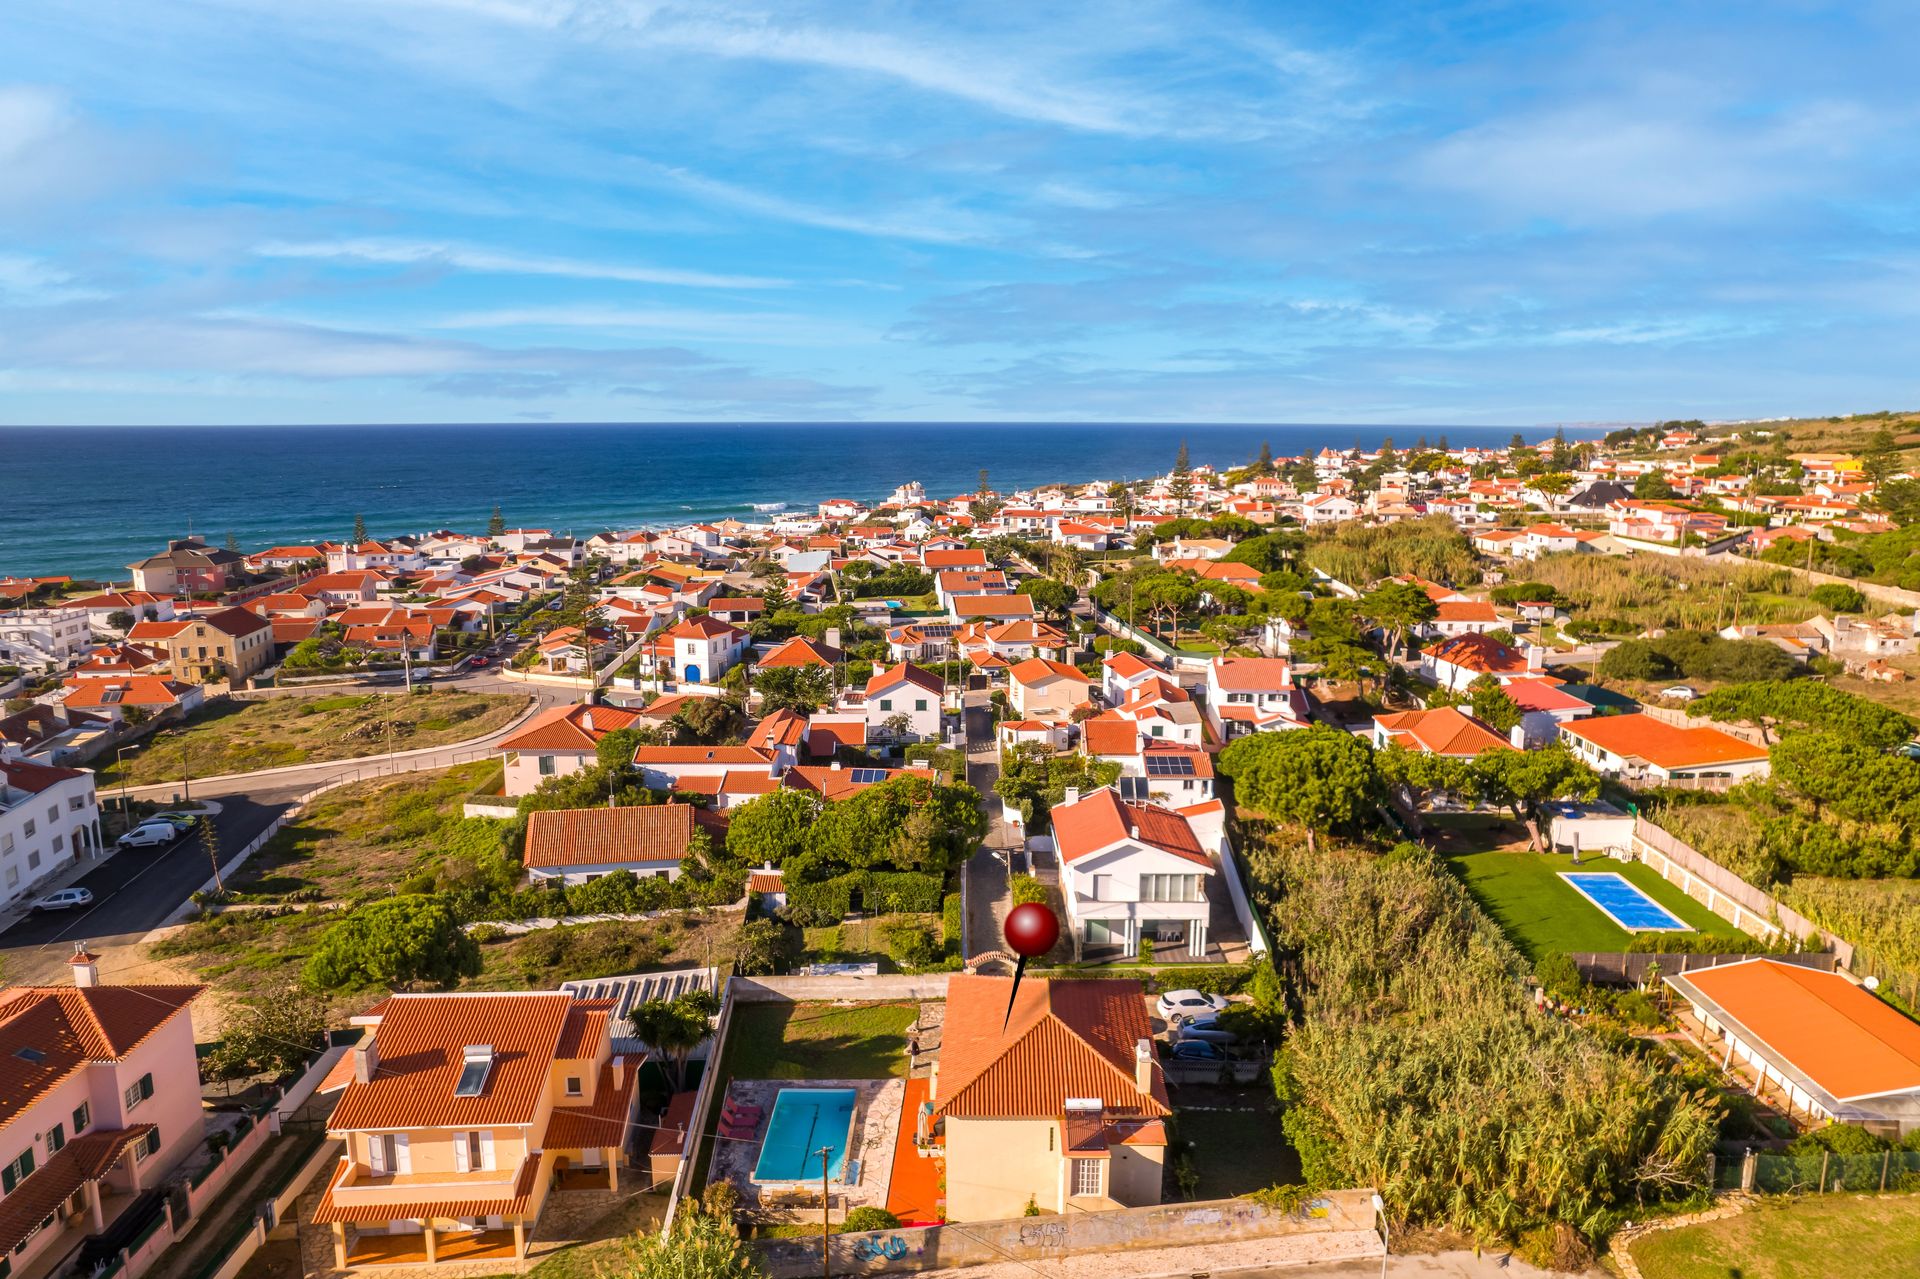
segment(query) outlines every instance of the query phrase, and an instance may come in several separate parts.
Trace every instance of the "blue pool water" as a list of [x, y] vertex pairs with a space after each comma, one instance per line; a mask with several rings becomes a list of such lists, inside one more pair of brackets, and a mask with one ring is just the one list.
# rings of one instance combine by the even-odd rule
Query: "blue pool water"
[[1562, 872], [1561, 877], [1620, 926], [1631, 931], [1684, 931], [1687, 925], [1638, 887], [1616, 872]]
[[844, 1173], [856, 1095], [853, 1089], [788, 1088], [780, 1091], [767, 1122], [766, 1134], [753, 1173], [753, 1180], [768, 1182], [804, 1181], [820, 1177], [820, 1148], [830, 1147], [828, 1174], [832, 1181], [840, 1181]]

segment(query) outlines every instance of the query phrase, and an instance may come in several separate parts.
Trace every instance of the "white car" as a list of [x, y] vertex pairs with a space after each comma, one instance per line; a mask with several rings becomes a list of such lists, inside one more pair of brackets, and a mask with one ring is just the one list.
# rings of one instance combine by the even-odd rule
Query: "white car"
[[37, 900], [30, 906], [34, 913], [65, 910], [91, 905], [94, 899], [92, 892], [84, 888], [67, 888], [48, 895]]
[[181, 837], [182, 831], [175, 825], [167, 821], [149, 820], [122, 835], [116, 842], [120, 848], [135, 848], [158, 847], [168, 845]]
[[1675, 685], [1662, 690], [1660, 695], [1665, 698], [1683, 701], [1690, 701], [1695, 699], [1698, 695], [1697, 691], [1688, 685]]
[[1228, 1000], [1223, 996], [1203, 993], [1193, 989], [1182, 989], [1162, 993], [1156, 1002], [1156, 1011], [1171, 1025], [1178, 1025], [1192, 1017], [1209, 1016], [1228, 1006]]

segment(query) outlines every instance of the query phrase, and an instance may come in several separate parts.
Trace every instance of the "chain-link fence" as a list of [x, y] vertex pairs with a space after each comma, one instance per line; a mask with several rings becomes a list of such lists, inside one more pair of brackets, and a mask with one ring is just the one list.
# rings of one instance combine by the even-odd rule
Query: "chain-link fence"
[[1716, 1191], [1746, 1190], [1763, 1194], [1786, 1194], [1840, 1191], [1868, 1192], [1920, 1189], [1920, 1152], [1890, 1150], [1881, 1152], [1846, 1155], [1824, 1152], [1804, 1155], [1753, 1153], [1745, 1156], [1717, 1159], [1712, 1180]]

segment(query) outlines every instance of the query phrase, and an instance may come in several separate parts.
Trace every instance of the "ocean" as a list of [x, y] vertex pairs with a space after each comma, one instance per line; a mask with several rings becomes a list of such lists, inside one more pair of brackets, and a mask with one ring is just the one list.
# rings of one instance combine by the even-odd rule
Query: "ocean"
[[217, 427], [0, 427], [0, 576], [50, 574], [125, 579], [128, 564], [191, 532], [218, 546], [231, 534], [243, 551], [350, 536], [357, 512], [373, 537], [451, 529], [481, 531], [496, 504], [511, 527], [543, 527], [575, 534], [721, 518], [765, 519], [772, 503], [802, 511], [829, 497], [882, 500], [898, 485], [916, 479], [937, 499], [975, 490], [982, 467], [1001, 492], [1053, 481], [1113, 480], [1165, 473], [1184, 440], [1193, 463], [1225, 467], [1252, 461], [1264, 441], [1279, 456], [1392, 439], [1399, 449], [1444, 435], [1452, 446], [1506, 444], [1512, 427], [951, 423], [543, 424]]

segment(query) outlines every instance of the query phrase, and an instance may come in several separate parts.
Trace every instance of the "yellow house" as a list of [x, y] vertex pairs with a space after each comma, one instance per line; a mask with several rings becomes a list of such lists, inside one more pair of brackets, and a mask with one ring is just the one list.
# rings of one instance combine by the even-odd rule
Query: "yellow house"
[[1022, 718], [1050, 720], [1067, 719], [1075, 709], [1090, 704], [1093, 679], [1071, 665], [1034, 656], [1017, 663], [1009, 669], [1009, 700], [1015, 712]]
[[1024, 980], [1008, 1017], [1012, 979], [960, 974], [949, 979], [941, 1055], [934, 1069], [930, 1095], [944, 1131], [948, 1220], [961, 1222], [1019, 1217], [1030, 1202], [1044, 1212], [1092, 1211], [1159, 1204], [1167, 1146], [1166, 1116], [1170, 1114], [1163, 1072], [1155, 1057], [1141, 983], [1123, 980]]
[[313, 1219], [332, 1228], [337, 1267], [358, 1265], [526, 1258], [527, 1241], [552, 1189], [579, 1185], [618, 1190], [617, 1166], [631, 1119], [639, 1060], [612, 1054], [609, 1025], [614, 1002], [579, 1000], [560, 992], [396, 995], [357, 1020], [374, 1028], [331, 1073], [323, 1088], [345, 1087], [327, 1127], [346, 1146]]

